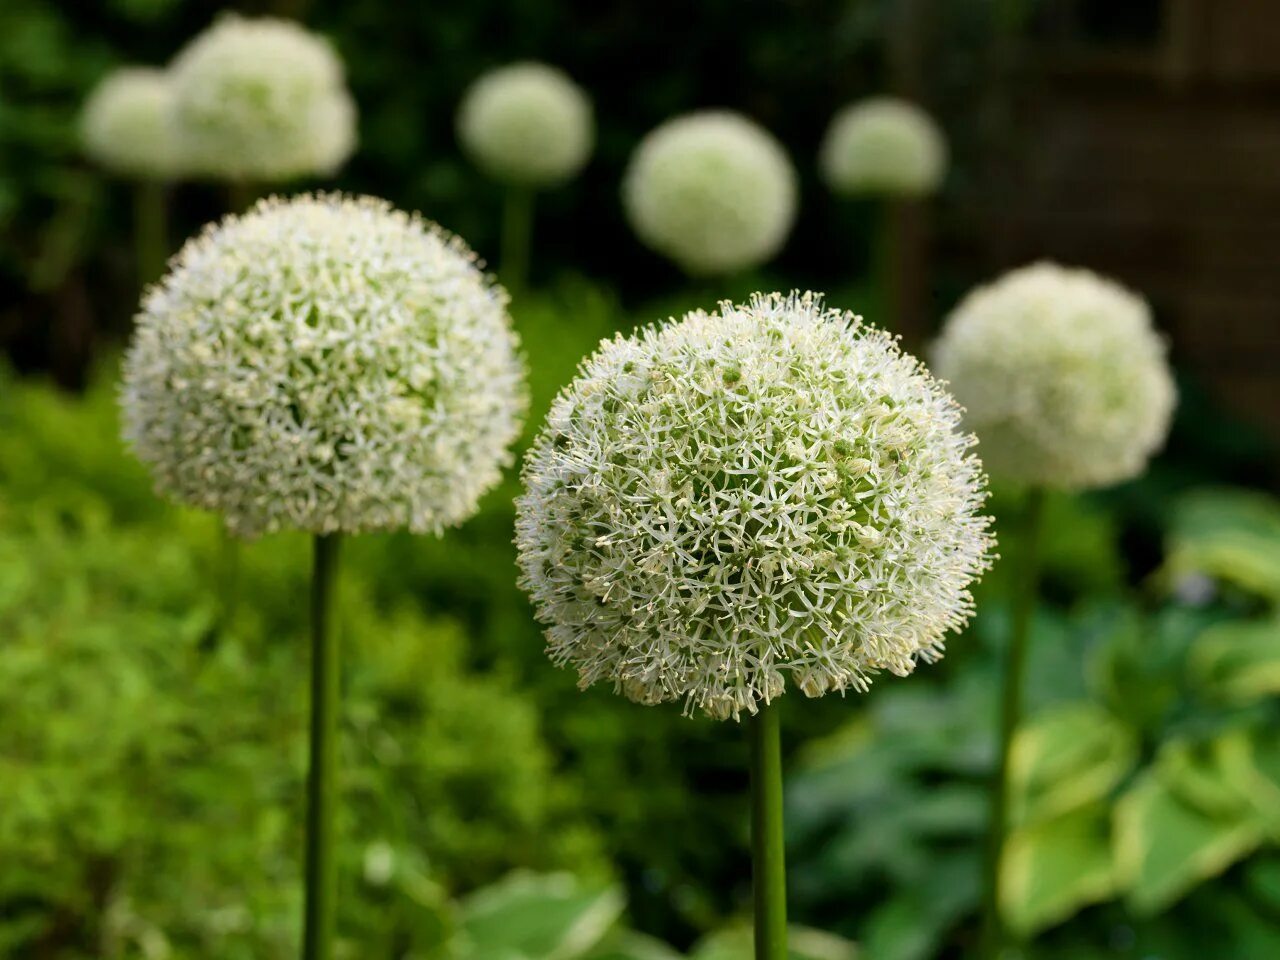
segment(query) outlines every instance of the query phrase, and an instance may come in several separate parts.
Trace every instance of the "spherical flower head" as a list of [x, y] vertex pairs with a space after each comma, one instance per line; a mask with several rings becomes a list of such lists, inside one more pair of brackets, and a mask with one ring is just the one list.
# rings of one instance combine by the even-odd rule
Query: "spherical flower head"
[[773, 257], [783, 245], [794, 220], [797, 201], [797, 176], [781, 144], [767, 131], [744, 116], [729, 111], [704, 111], [672, 119], [649, 133], [639, 145], [624, 176], [623, 200], [631, 225], [643, 243], [672, 260], [690, 275], [728, 274], [756, 266]]
[[373, 199], [325, 195], [263, 200], [245, 216], [230, 216], [185, 244], [165, 278], [146, 295], [124, 363], [122, 398], [125, 437], [152, 471], [159, 491], [191, 505], [221, 512], [231, 533], [247, 537], [288, 527], [321, 533], [396, 529], [433, 533], [467, 518], [507, 464], [525, 406], [523, 371], [502, 290], [481, 273], [467, 247], [437, 227]]
[[941, 130], [930, 116], [914, 104], [889, 97], [875, 97], [844, 107], [832, 120], [820, 150], [820, 167], [831, 189], [841, 195], [889, 195], [903, 197], [917, 197], [935, 192], [946, 174], [947, 146]]
[[164, 71], [148, 68], [128, 67], [115, 70], [106, 76], [92, 91], [84, 105], [80, 120], [82, 141], [88, 156], [108, 170], [131, 178], [163, 180], [177, 173], [179, 156], [172, 121], [172, 87]]
[[579, 172], [589, 158], [594, 140], [592, 109], [588, 97], [562, 70], [540, 63], [524, 62], [494, 70], [477, 80], [465, 94], [457, 119], [459, 139], [467, 153], [489, 176], [507, 183], [537, 187], [548, 186], [567, 180]]
[[1177, 396], [1162, 339], [1153, 328], [1149, 307], [1141, 298], [1116, 283], [1088, 271], [1041, 263], [1012, 271], [990, 285], [973, 290], [949, 316], [935, 348], [935, 367], [967, 409], [966, 423], [980, 437], [983, 459], [993, 474], [1030, 485], [1067, 489], [1084, 489], [1109, 485], [1137, 476], [1165, 440]]
[[520, 579], [546, 629], [550, 657], [577, 670], [582, 687], [603, 681], [641, 704], [679, 700], [716, 718], [735, 718], [782, 694], [788, 681], [810, 696], [865, 687], [878, 670], [909, 674], [919, 660], [939, 657], [945, 633], [962, 627], [973, 610], [969, 584], [989, 565], [989, 519], [979, 514], [986, 485], [953, 399], [888, 334], [862, 325], [858, 316], [824, 308], [819, 296], [771, 294], [709, 314], [697, 310], [676, 322], [603, 343], [557, 400], [525, 461], [516, 524]]
[[251, 19], [225, 14], [184, 48], [174, 60], [175, 118], [182, 139], [185, 163], [193, 174], [232, 181], [277, 182], [309, 175], [331, 175], [349, 157], [356, 143], [354, 104], [345, 86], [342, 64], [329, 43], [293, 22], [271, 18]]

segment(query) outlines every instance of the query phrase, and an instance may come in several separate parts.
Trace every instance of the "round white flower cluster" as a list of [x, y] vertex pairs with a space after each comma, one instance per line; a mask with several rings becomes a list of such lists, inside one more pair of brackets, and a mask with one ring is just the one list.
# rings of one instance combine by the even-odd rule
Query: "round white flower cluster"
[[746, 117], [727, 111], [703, 111], [671, 119], [648, 134], [637, 148], [624, 177], [623, 200], [632, 227], [644, 244], [670, 259], [691, 275], [727, 274], [759, 265], [774, 256], [784, 243], [794, 220], [797, 202], [797, 176], [783, 147], [771, 134]]
[[462, 241], [377, 199], [324, 195], [264, 200], [245, 216], [230, 216], [186, 244], [144, 302], [125, 362], [122, 398], [125, 437], [152, 471], [160, 491], [195, 506], [222, 512], [231, 532], [245, 537], [289, 527], [320, 533], [406, 528], [433, 533], [467, 518], [507, 464], [525, 407], [523, 372], [502, 289], [491, 285]]
[[177, 173], [180, 158], [171, 118], [172, 88], [165, 73], [160, 70], [128, 66], [108, 74], [94, 89], [86, 101], [81, 116], [81, 136], [86, 151], [91, 158], [108, 170], [133, 178], [163, 180]]
[[186, 166], [192, 174], [233, 181], [276, 182], [308, 175], [333, 173], [349, 157], [356, 143], [355, 106], [345, 86], [343, 66], [329, 43], [293, 22], [271, 18], [247, 19], [233, 14], [223, 16], [180, 51], [171, 67], [175, 104], [175, 118], [183, 146]]
[[489, 175], [503, 182], [533, 186], [546, 186], [571, 178], [584, 166], [593, 148], [594, 132], [591, 104], [584, 92], [561, 70], [541, 63], [523, 62], [497, 69], [479, 78], [467, 92], [460, 107], [457, 121], [459, 140], [475, 162]]
[[964, 625], [973, 609], [969, 585], [990, 564], [989, 518], [980, 514], [986, 484], [952, 398], [889, 336], [848, 313], [825, 308], [819, 296], [771, 294], [719, 309], [603, 343], [557, 400], [525, 462], [516, 525], [521, 585], [530, 592], [553, 661], [575, 667], [583, 687], [603, 680], [641, 704], [680, 699], [716, 718], [735, 718], [782, 694], [787, 678], [809, 696], [865, 687], [879, 669], [903, 675], [940, 655], [945, 634]]
[[833, 118], [820, 150], [820, 166], [831, 189], [840, 195], [883, 194], [913, 197], [932, 193], [938, 188], [946, 172], [947, 148], [944, 136], [933, 119], [915, 104], [889, 97], [875, 97], [847, 106]]
[[1012, 271], [990, 285], [973, 290], [949, 316], [935, 348], [935, 369], [966, 408], [966, 424], [980, 437], [983, 459], [993, 474], [1029, 484], [1066, 489], [1082, 489], [1112, 484], [1138, 475], [1165, 440], [1177, 396], [1162, 339], [1154, 329], [1148, 304], [1127, 289], [1090, 271], [1040, 263]]

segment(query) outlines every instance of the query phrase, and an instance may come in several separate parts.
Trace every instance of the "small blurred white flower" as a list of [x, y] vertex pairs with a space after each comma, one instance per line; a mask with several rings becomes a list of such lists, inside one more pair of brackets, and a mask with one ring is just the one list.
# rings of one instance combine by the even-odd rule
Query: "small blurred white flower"
[[394, 848], [385, 841], [376, 841], [366, 846], [363, 858], [363, 874], [367, 884], [377, 887], [385, 886], [394, 876], [396, 864], [396, 857]]
[[112, 71], [96, 86], [86, 101], [81, 116], [81, 135], [85, 150], [93, 160], [112, 172], [135, 178], [165, 180], [178, 173], [180, 159], [172, 119], [172, 86], [164, 71], [138, 67], [128, 67]]
[[541, 187], [563, 181], [578, 173], [590, 155], [595, 140], [591, 104], [584, 92], [561, 70], [541, 63], [523, 62], [496, 69], [477, 80], [465, 95], [458, 113], [458, 135], [465, 150], [486, 173], [500, 181]]
[[729, 111], [703, 111], [671, 119], [648, 134], [637, 148], [624, 177], [623, 198], [630, 223], [642, 242], [693, 275], [726, 274], [754, 267], [772, 258], [782, 248], [794, 220], [797, 201], [797, 176], [783, 147], [771, 134], [748, 118]]
[[820, 150], [820, 167], [831, 190], [842, 195], [875, 194], [919, 196], [935, 192], [946, 173], [947, 148], [944, 136], [933, 119], [915, 104], [889, 97], [873, 97], [845, 107], [833, 117]]
[[1088, 271], [1041, 263], [1012, 271], [995, 282], [972, 291], [951, 313], [935, 346], [935, 367], [966, 409], [966, 424], [980, 437], [982, 458], [992, 474], [1030, 484], [1078, 490], [1112, 484], [1137, 476], [1165, 440], [1177, 397], [1164, 342], [1153, 327], [1147, 302], [1120, 285]]
[[182, 146], [184, 165], [192, 174], [233, 181], [276, 182], [311, 175], [331, 175], [346, 161], [356, 144], [355, 106], [345, 86], [343, 67], [329, 42], [290, 21], [270, 18], [251, 19], [225, 13], [177, 54], [171, 68], [174, 87], [174, 116]]

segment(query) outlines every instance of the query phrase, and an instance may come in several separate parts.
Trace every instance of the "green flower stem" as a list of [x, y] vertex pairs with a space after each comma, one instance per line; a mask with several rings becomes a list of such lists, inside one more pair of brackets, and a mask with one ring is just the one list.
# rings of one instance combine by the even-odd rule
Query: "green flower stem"
[[159, 279], [164, 269], [168, 251], [167, 228], [167, 187], [162, 181], [145, 179], [134, 183], [134, 200], [135, 265], [139, 288], [143, 288]]
[[528, 278], [530, 249], [532, 237], [534, 195], [532, 189], [512, 185], [507, 190], [504, 200], [501, 243], [501, 279], [513, 298], [524, 291]]
[[331, 960], [334, 936], [336, 897], [336, 868], [334, 826], [337, 797], [337, 740], [340, 684], [338, 639], [331, 623], [338, 558], [338, 534], [315, 537], [311, 608], [311, 634], [312, 640], [310, 758], [307, 795], [303, 960]]
[[1021, 543], [1014, 588], [1011, 632], [1004, 664], [997, 765], [990, 791], [990, 812], [985, 863], [984, 894], [983, 955], [992, 960], [1000, 957], [1010, 939], [999, 911], [1002, 898], [1000, 868], [1010, 824], [1010, 790], [1009, 766], [1012, 743], [1022, 714], [1024, 677], [1028, 652], [1030, 628], [1039, 590], [1039, 553], [1045, 493], [1037, 487], [1029, 492], [1024, 508]]
[[748, 721], [751, 739], [752, 838], [755, 960], [787, 960], [787, 940], [785, 862], [779, 708], [775, 705], [763, 705], [756, 716]]
[[231, 628], [237, 613], [240, 589], [240, 558], [241, 544], [230, 534], [225, 525], [219, 521], [220, 547], [218, 562], [218, 571], [221, 581], [221, 629], [228, 632]]
[[871, 226], [872, 234], [869, 260], [870, 278], [874, 299], [880, 310], [880, 315], [875, 321], [876, 325], [887, 330], [898, 329], [897, 306], [894, 295], [895, 277], [897, 272], [894, 200], [882, 197], [875, 197], [870, 200], [871, 206]]

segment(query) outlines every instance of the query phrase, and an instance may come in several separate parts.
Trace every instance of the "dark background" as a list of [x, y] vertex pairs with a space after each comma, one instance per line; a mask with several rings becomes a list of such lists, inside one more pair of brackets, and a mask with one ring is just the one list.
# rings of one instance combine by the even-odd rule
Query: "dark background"
[[[833, 110], [868, 91], [890, 90], [918, 99], [937, 114], [951, 142], [953, 169], [921, 242], [930, 255], [920, 320], [925, 329], [974, 281], [1033, 257], [1050, 256], [1112, 272], [1151, 296], [1183, 359], [1235, 410], [1280, 436], [1276, 385], [1280, 239], [1280, 198], [1271, 172], [1279, 162], [1280, 16], [1268, 5], [1242, 0], [967, 0], [951, 4], [921, 0], [718, 0], [634, 3], [474, 2], [465, 5], [296, 2], [239, 5], [242, 10], [300, 17], [335, 40], [346, 62], [360, 111], [360, 150], [333, 186], [378, 194], [441, 221], [483, 253], [496, 253], [499, 193], [460, 157], [452, 129], [460, 92], [485, 68], [523, 57], [561, 64], [593, 94], [599, 130], [597, 153], [579, 182], [541, 197], [536, 267], [541, 280], [572, 272], [610, 282], [631, 305], [679, 291], [680, 274], [634, 241], [621, 216], [617, 184], [628, 154], [643, 133], [676, 111], [726, 105], [755, 117], [787, 144], [802, 178], [801, 213], [789, 244], [768, 273], [790, 285], [839, 290], [866, 267], [868, 215], [855, 204], [834, 203], [816, 178], [814, 155]], [[129, 210], [77, 156], [73, 117], [86, 90], [112, 63], [161, 64], [216, 12], [212, 5], [174, 0], [128, 0], [79, 4], [10, 0], [0, 14], [0, 219], [1, 339], [22, 367], [49, 367], [76, 383], [98, 333], [119, 337], [130, 311], [122, 237]], [[209, 186], [182, 185], [175, 199], [175, 237], [220, 214], [226, 199]]]

